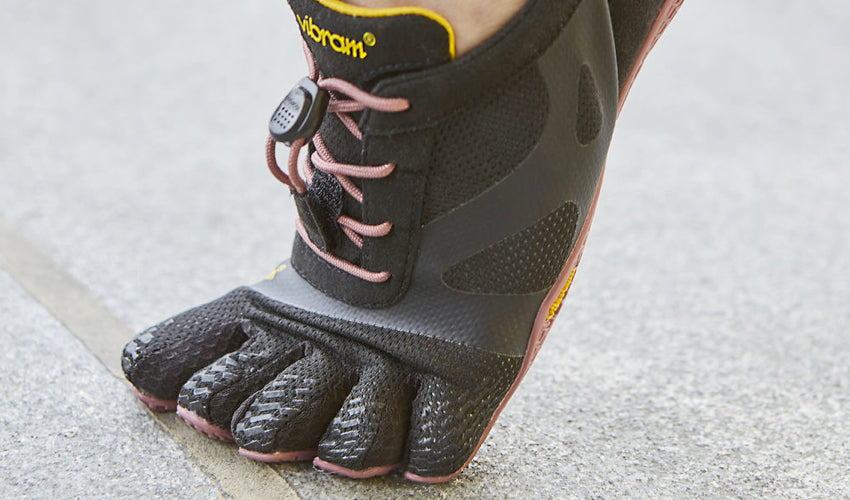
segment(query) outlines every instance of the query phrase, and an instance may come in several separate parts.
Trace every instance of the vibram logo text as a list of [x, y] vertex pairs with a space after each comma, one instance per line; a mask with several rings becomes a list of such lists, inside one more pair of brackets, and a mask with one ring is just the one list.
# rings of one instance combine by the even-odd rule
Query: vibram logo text
[[[364, 59], [368, 55], [365, 50], [363, 40], [355, 40], [329, 31], [314, 24], [310, 16], [303, 17], [296, 15], [297, 20], [302, 32], [318, 43], [330, 48], [339, 53], [347, 55], [355, 58]], [[369, 45], [374, 45], [374, 35], [367, 33], [372, 36], [368, 40], [373, 42]]]

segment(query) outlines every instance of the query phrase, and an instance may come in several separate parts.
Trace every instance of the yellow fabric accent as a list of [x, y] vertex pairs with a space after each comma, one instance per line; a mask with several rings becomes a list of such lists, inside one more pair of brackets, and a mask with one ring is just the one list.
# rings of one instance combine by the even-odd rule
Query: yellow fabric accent
[[434, 12], [424, 8], [414, 7], [369, 8], [350, 5], [338, 0], [315, 0], [320, 4], [330, 9], [340, 13], [352, 16], [365, 17], [387, 17], [401, 15], [418, 15], [426, 17], [434, 21], [443, 26], [447, 33], [449, 38], [449, 48], [451, 60], [455, 58], [455, 35], [452, 27], [445, 18]]
[[558, 311], [569, 289], [575, 275], [577, 269], [573, 269], [567, 281], [558, 296], [554, 303], [549, 307], [549, 313], [547, 317], [547, 321], [552, 319]]
[[282, 271], [287, 268], [286, 264], [281, 264], [273, 270], [270, 274], [265, 277], [265, 280], [272, 280], [276, 275], [278, 273]]

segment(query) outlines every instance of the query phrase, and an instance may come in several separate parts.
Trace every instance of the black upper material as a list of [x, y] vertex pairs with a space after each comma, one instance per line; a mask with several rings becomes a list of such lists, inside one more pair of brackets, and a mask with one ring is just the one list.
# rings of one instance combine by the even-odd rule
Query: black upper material
[[[407, 291], [419, 246], [419, 229], [505, 178], [537, 143], [549, 109], [547, 88], [537, 74], [536, 61], [561, 31], [580, 2], [576, 0], [532, 0], [499, 33], [469, 53], [447, 64], [446, 29], [431, 19], [414, 15], [375, 18], [347, 16], [311, 0], [294, 0], [290, 2], [300, 27], [309, 16], [316, 26], [354, 38], [359, 33], [371, 32], [385, 40], [394, 40], [391, 49], [378, 44], [361, 60], [330, 49], [302, 30], [323, 75], [353, 79], [380, 96], [409, 98], [412, 108], [404, 113], [363, 112], [359, 124], [366, 136], [360, 143], [336, 120], [330, 119], [321, 129], [338, 161], [365, 165], [392, 162], [399, 166], [389, 179], [358, 181], [366, 196], [362, 206], [342, 194], [342, 212], [371, 225], [391, 220], [394, 230], [383, 238], [366, 238], [362, 249], [334, 233], [332, 253], [372, 271], [389, 271], [392, 277], [386, 283], [371, 284], [337, 269], [316, 255], [296, 236], [292, 263], [301, 276], [327, 295], [357, 307], [384, 308], [399, 302]], [[640, 5], [609, 0], [616, 36], [622, 40], [617, 56], [619, 68], [631, 65], [661, 0], [641, 0]], [[585, 146], [597, 138], [604, 125], [603, 114], [613, 110], [602, 110], [593, 71], [585, 63], [580, 72], [576, 139]], [[336, 208], [326, 211], [332, 221], [340, 211]], [[627, 71], [619, 70], [620, 86]], [[338, 197], [330, 200], [335, 208]]]
[[[365, 137], [357, 140], [334, 114], [326, 116], [319, 131], [337, 161], [361, 165], [396, 164], [387, 178], [356, 181], [364, 194], [362, 206], [345, 193], [334, 177], [316, 170], [307, 193], [298, 200], [314, 217], [312, 234], [325, 230], [327, 251], [371, 271], [391, 271], [392, 277], [385, 283], [369, 283], [332, 266], [296, 236], [292, 258], [263, 281], [186, 312], [143, 332], [125, 348], [122, 364], [128, 379], [145, 394], [162, 399], [179, 399], [179, 405], [215, 426], [230, 429], [238, 445], [256, 453], [316, 451], [321, 459], [357, 471], [400, 463], [413, 475], [442, 479], [460, 470], [474, 452], [484, 432], [520, 372], [538, 311], [561, 273], [590, 212], [603, 167], [617, 109], [618, 76], [608, 0], [531, 0], [516, 17], [481, 47], [449, 63], [448, 35], [441, 24], [425, 16], [351, 16], [328, 7], [332, 0], [290, 0], [323, 77], [342, 77], [377, 95], [409, 99], [411, 109], [398, 113], [366, 111], [355, 116]], [[362, 249], [350, 242], [333, 222], [340, 213], [369, 224], [392, 221], [392, 231], [384, 237], [364, 237]]]
[[622, 88], [636, 60], [638, 54], [647, 37], [651, 26], [658, 15], [659, 11], [665, 0], [608, 0], [611, 14], [612, 30], [614, 35], [619, 76], [619, 88]]
[[[420, 249], [421, 230], [440, 215], [456, 208], [506, 178], [537, 145], [549, 112], [550, 96], [540, 72], [538, 59], [553, 42], [577, 7], [578, 1], [532, 0], [507, 26], [480, 47], [452, 62], [372, 79], [366, 89], [384, 97], [403, 97], [410, 100], [411, 108], [403, 113], [363, 112], [358, 123], [365, 136], [360, 145], [350, 139], [339, 123], [332, 120], [321, 132], [340, 139], [339, 161], [368, 165], [393, 163], [398, 166], [390, 178], [360, 181], [365, 196], [362, 207], [344, 199], [342, 211], [370, 225], [390, 220], [394, 229], [385, 237], [364, 239], [363, 249], [357, 248], [342, 238], [332, 253], [374, 272], [389, 271], [392, 277], [385, 283], [370, 283], [341, 271], [316, 255], [296, 236], [291, 263], [302, 277], [324, 293], [355, 307], [385, 308], [400, 302], [408, 291]], [[345, 74], [358, 61], [330, 50], [305, 35], [324, 76], [336, 76], [333, 71]], [[352, 23], [365, 30], [376, 18], [354, 18], [334, 12], [321, 15], [324, 23], [339, 22], [340, 30]], [[407, 24], [412, 16], [397, 18], [377, 18], [387, 23]], [[305, 2], [292, 2], [295, 13], [301, 12]], [[603, 122], [598, 115], [594, 138]], [[594, 175], [582, 181], [595, 186]], [[314, 2], [306, 2], [315, 8], [329, 10]], [[424, 18], [417, 21], [430, 22], [441, 29], [440, 25]], [[462, 235], [448, 235], [444, 238], [456, 238]], [[611, 115], [613, 103], [606, 112]]]

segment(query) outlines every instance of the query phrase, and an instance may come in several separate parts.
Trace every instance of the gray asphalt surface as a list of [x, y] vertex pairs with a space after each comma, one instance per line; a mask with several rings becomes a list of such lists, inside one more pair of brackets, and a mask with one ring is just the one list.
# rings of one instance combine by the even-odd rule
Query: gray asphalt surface
[[[436, 487], [412, 486], [395, 477], [356, 482], [313, 471], [306, 464], [279, 468], [302, 498], [538, 498], [701, 497], [798, 498], [850, 496], [850, 168], [847, 84], [850, 79], [850, 4], [840, 0], [808, 2], [688, 0], [647, 62], [618, 124], [593, 231], [566, 306], [537, 361], [472, 465], [456, 482]], [[263, 277], [288, 253], [293, 233], [291, 201], [263, 164], [263, 144], [269, 112], [304, 71], [297, 34], [284, 2], [162, 1], [132, 3], [89, 0], [58, 2], [0, 0], [0, 212], [134, 330]], [[218, 496], [217, 479], [197, 466], [80, 343], [4, 273], [0, 271], [0, 404], [0, 496], [69, 498], [80, 496]]]

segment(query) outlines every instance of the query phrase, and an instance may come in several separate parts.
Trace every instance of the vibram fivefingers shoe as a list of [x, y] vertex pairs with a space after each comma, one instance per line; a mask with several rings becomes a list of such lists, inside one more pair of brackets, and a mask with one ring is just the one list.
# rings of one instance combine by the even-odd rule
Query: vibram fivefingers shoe
[[[532, 0], [493, 37], [466, 55], [455, 59], [452, 28], [442, 17], [420, 8], [362, 9], [331, 0], [290, 0], [305, 46], [310, 72], [286, 97], [272, 116], [266, 153], [270, 171], [290, 188], [299, 214], [292, 256], [262, 282], [235, 290], [217, 300], [178, 315], [139, 334], [123, 351], [123, 368], [139, 397], [155, 410], [176, 410], [191, 426], [214, 438], [236, 442], [244, 456], [268, 462], [312, 459], [319, 468], [359, 479], [401, 469], [409, 480], [432, 483], [451, 480], [468, 464], [533, 360], [562, 305], [587, 237], [617, 111], [641, 63], [682, 0]], [[275, 154], [279, 141], [291, 146], [283, 168]]]

